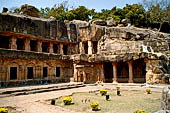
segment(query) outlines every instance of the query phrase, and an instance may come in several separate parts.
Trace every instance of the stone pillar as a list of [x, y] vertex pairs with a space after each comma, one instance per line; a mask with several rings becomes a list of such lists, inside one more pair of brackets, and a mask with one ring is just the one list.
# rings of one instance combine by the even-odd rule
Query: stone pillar
[[88, 41], [88, 54], [93, 54], [93, 46], [92, 41]]
[[85, 53], [84, 46], [83, 42], [80, 42], [79, 44], [79, 48], [80, 54], [84, 54]]
[[113, 83], [118, 83], [117, 68], [117, 63], [115, 62], [112, 63], [113, 67]]
[[49, 44], [49, 48], [48, 49], [49, 53], [53, 53], [53, 43], [50, 42]]
[[15, 49], [16, 50], [17, 49], [17, 45], [16, 42], [17, 38], [14, 36], [12, 36], [10, 40], [10, 46], [9, 44], [10, 48], [11, 49]]
[[83, 83], [86, 83], [87, 80], [85, 79], [87, 78], [86, 75], [85, 71], [83, 71]]
[[23, 50], [27, 51], [30, 51], [30, 39], [26, 38], [24, 42], [24, 46], [26, 48]]
[[78, 81], [77, 72], [76, 64], [73, 64], [74, 69], [73, 78], [71, 81], [77, 82]]
[[129, 71], [129, 81], [127, 82], [132, 83], [133, 83], [133, 62], [131, 61], [126, 62], [128, 63]]
[[102, 68], [101, 75], [101, 82], [104, 82], [105, 81], [104, 70], [104, 64], [102, 64]]
[[64, 53], [63, 48], [63, 44], [60, 43], [60, 54], [63, 55]]
[[42, 52], [42, 42], [41, 41], [37, 41], [37, 52]]

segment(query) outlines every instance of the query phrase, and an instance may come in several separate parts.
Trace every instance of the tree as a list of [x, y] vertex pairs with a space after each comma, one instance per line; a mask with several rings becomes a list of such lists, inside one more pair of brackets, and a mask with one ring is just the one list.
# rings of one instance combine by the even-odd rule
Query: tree
[[142, 3], [143, 7], [147, 10], [147, 16], [146, 16], [148, 23], [153, 24], [159, 24], [159, 32], [161, 29], [163, 24], [166, 22], [170, 24], [170, 10], [169, 12], [170, 8], [169, 9], [170, 5], [170, 1], [166, 0], [153, 0], [149, 1], [147, 0], [143, 0], [143, 5]]
[[128, 4], [122, 9], [125, 11], [123, 11], [125, 15], [124, 14], [125, 18], [126, 18], [130, 19], [131, 23], [132, 24], [136, 26], [139, 26], [144, 24], [145, 22], [145, 10], [142, 6], [142, 5], [137, 4], [129, 5]]

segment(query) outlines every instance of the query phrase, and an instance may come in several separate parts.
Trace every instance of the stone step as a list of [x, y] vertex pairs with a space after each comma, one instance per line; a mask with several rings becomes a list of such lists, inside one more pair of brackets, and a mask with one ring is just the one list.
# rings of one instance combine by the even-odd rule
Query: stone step
[[73, 84], [71, 85], [64, 85], [54, 86], [46, 87], [34, 88], [30, 89], [18, 90], [14, 90], [1, 92], [0, 97], [0, 98], [12, 96], [26, 95], [38, 93], [49, 92], [51, 91], [62, 90], [74, 88], [83, 87], [86, 85], [82, 84]]

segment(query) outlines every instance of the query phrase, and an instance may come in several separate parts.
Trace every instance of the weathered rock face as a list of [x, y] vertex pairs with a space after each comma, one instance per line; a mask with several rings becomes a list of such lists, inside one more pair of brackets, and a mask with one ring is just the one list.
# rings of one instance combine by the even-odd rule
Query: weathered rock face
[[[21, 15], [16, 15], [12, 14], [2, 13], [0, 16], [0, 37], [2, 41], [7, 41], [3, 38], [8, 38], [7, 43], [9, 43], [5, 45], [5, 49], [0, 49], [0, 59], [14, 59], [17, 61], [21, 61], [18, 59], [24, 59], [24, 63], [29, 59], [33, 60], [37, 60], [58, 61], [70, 62], [72, 67], [74, 66], [74, 70], [69, 67], [69, 73], [63, 71], [64, 75], [70, 75], [66, 77], [68, 81], [74, 71], [74, 77], [70, 79], [75, 81], [89, 83], [93, 83], [97, 81], [104, 81], [104, 74], [105, 68], [108, 64], [110, 67], [110, 72], [105, 75], [110, 77], [111, 81], [113, 78], [113, 65], [115, 62], [119, 69], [119, 73], [122, 73], [122, 77], [126, 76], [126, 79], [130, 79], [133, 81], [128, 75], [133, 74], [129, 72], [134, 72], [134, 81], [138, 79], [140, 75], [144, 82], [146, 74], [146, 82], [151, 84], [158, 83], [170, 83], [166, 81], [170, 73], [169, 66], [170, 50], [169, 52], [170, 35], [162, 33], [152, 31], [147, 29], [143, 29], [134, 27], [113, 27], [115, 22], [111, 18], [106, 21], [101, 20], [97, 20], [89, 22], [84, 21], [74, 20], [70, 22], [67, 21], [63, 22], [58, 21], [53, 18], [45, 19]], [[49, 67], [58, 65], [52, 63]], [[129, 66], [133, 67], [134, 65], [134, 70]], [[140, 65], [138, 68], [138, 62]]]
[[7, 13], [8, 12], [8, 8], [3, 7], [2, 13]]
[[33, 6], [26, 4], [25, 4], [21, 6], [20, 9], [21, 14], [34, 17], [40, 17], [39, 14], [39, 13], [38, 9]]
[[58, 21], [54, 19], [44, 19], [31, 17], [27, 17], [22, 15], [18, 15], [10, 14], [2, 13], [4, 14], [0, 14], [0, 29], [1, 31], [5, 31], [17, 33], [21, 33], [27, 35], [31, 35], [37, 37], [49, 39], [63, 41], [68, 41], [73, 42], [77, 41], [76, 27], [73, 25], [67, 26], [69, 27], [71, 32], [70, 31], [71, 40], [68, 36], [66, 25], [62, 22]]
[[169, 73], [169, 63], [168, 61], [160, 60], [148, 60], [146, 64], [146, 71], [147, 71], [146, 75], [146, 79], [147, 83], [151, 84], [160, 83], [164, 83], [166, 82], [166, 78], [165, 74]]
[[165, 87], [162, 92], [162, 109], [165, 110], [169, 110], [170, 112], [170, 86], [166, 87]]
[[116, 23], [112, 17], [108, 17], [110, 18], [107, 18], [106, 22], [108, 27], [111, 27], [116, 26]]

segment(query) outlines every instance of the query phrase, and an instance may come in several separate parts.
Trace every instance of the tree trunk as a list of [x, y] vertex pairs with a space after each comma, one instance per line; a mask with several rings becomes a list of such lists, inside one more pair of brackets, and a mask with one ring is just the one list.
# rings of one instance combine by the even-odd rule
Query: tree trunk
[[160, 32], [160, 31], [162, 27], [163, 23], [160, 23], [160, 26], [158, 31]]

